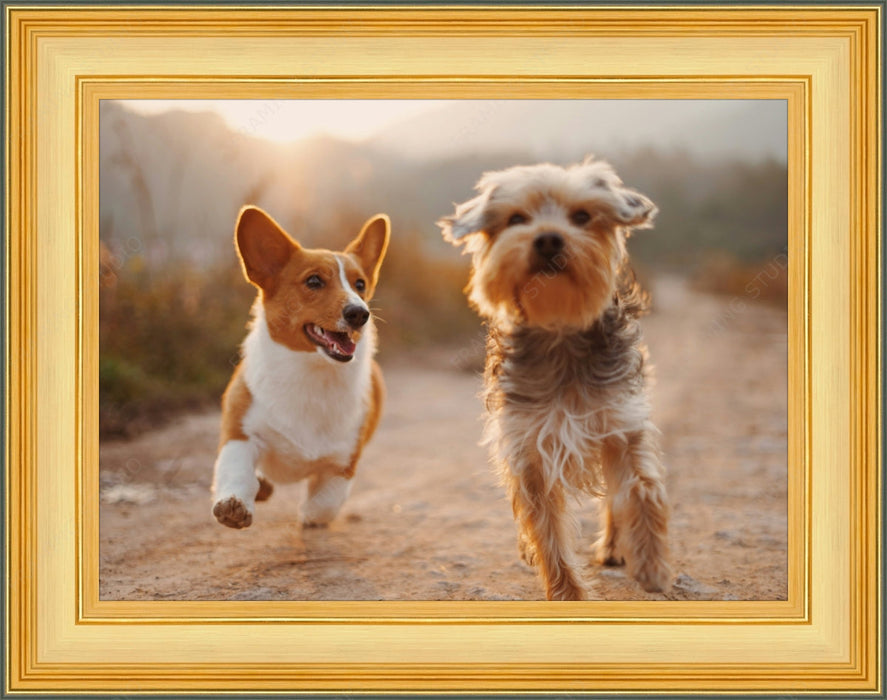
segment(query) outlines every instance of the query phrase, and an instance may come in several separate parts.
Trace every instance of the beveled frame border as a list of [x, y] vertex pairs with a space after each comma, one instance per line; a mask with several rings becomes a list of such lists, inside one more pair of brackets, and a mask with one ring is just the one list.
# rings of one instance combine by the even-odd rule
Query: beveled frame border
[[[880, 7], [734, 8], [387, 8], [244, 9], [7, 8], [7, 293], [7, 640], [7, 691], [360, 690], [872, 691], [880, 685], [880, 376]], [[789, 387], [789, 600], [784, 602], [407, 603], [115, 602], [98, 600], [97, 284], [98, 258], [98, 106], [100, 98], [196, 97], [499, 97], [766, 98], [787, 100], [789, 111], [789, 246], [790, 266]], [[521, 57], [535, 50], [545, 56], [527, 63]]]

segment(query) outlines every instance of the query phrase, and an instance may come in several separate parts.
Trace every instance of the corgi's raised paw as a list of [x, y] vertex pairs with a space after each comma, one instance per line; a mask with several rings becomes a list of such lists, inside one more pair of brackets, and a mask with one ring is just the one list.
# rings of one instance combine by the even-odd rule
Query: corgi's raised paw
[[213, 507], [213, 514], [220, 523], [229, 527], [237, 529], [242, 529], [250, 526], [252, 521], [252, 515], [243, 502], [235, 496], [232, 496], [215, 503]]

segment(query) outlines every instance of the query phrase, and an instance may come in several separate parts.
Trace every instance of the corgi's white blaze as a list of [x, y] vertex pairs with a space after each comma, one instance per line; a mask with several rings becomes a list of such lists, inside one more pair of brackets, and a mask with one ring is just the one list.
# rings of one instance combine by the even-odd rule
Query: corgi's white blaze
[[371, 321], [365, 325], [352, 362], [346, 363], [332, 362], [323, 354], [294, 351], [271, 339], [262, 307], [257, 302], [251, 329], [244, 343], [244, 379], [252, 397], [252, 402], [243, 419], [242, 426], [244, 432], [260, 453], [270, 450], [282, 459], [270, 461], [261, 459], [261, 471], [275, 482], [293, 482], [323, 471], [336, 472], [346, 468], [358, 444], [359, 435], [369, 407], [372, 356], [375, 349], [375, 329]]
[[215, 464], [213, 490], [214, 502], [223, 501], [234, 495], [242, 502], [250, 513], [254, 512], [255, 497], [258, 491], [259, 485], [255, 473], [257, 454], [256, 446], [251, 441], [237, 440], [229, 440], [220, 451]]
[[[340, 282], [343, 288], [346, 292], [348, 296], [348, 305], [355, 305], [360, 307], [369, 312], [368, 307], [364, 300], [359, 296], [350, 284], [346, 275], [342, 258], [337, 255], [336, 260], [338, 265]], [[340, 318], [338, 331], [346, 331], [349, 329], [348, 324]]]

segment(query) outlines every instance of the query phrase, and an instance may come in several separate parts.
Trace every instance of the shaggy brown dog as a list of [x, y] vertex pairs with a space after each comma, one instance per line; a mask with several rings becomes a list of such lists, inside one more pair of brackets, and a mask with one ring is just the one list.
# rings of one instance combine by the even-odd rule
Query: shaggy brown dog
[[445, 238], [474, 256], [468, 299], [489, 324], [485, 389], [488, 418], [485, 438], [511, 497], [523, 559], [540, 570], [549, 600], [583, 600], [587, 592], [572, 550], [576, 526], [566, 504], [571, 496], [586, 493], [604, 497], [603, 532], [595, 546], [598, 561], [608, 565], [626, 564], [631, 575], [648, 591], [668, 590], [671, 579], [667, 543], [668, 506], [653, 422], [646, 393], [646, 355], [637, 318], [644, 309], [644, 300], [628, 264], [625, 241], [630, 229], [648, 227], [657, 209], [649, 199], [626, 188], [607, 163], [590, 159], [568, 168], [544, 164], [486, 173], [476, 186], [480, 195], [457, 206], [455, 214], [439, 221]]

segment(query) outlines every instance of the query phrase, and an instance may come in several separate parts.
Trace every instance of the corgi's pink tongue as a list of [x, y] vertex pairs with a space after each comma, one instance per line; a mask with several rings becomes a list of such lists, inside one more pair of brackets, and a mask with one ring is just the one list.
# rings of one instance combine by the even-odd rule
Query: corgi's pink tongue
[[349, 333], [324, 330], [321, 326], [313, 325], [305, 325], [305, 331], [307, 335], [331, 357], [336, 360], [343, 362], [351, 361], [356, 348], [356, 343], [351, 337]]
[[356, 347], [356, 343], [345, 333], [325, 331], [325, 337], [331, 349], [341, 355], [349, 356], [354, 354]]

